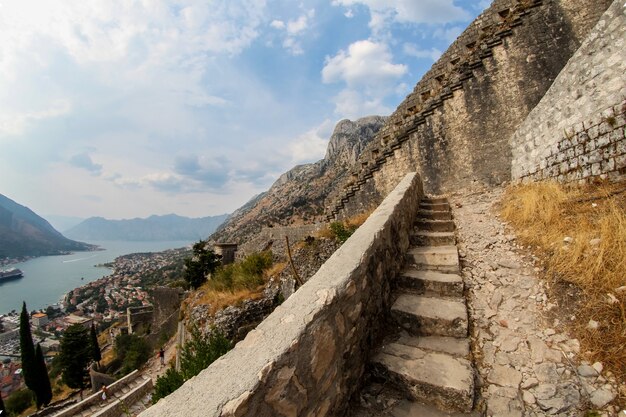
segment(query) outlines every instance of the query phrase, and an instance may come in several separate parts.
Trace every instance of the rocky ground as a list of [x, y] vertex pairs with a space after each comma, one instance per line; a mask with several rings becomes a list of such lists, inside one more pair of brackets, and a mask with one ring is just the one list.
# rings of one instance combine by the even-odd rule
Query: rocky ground
[[[601, 363], [590, 364], [579, 359], [579, 342], [566, 333], [564, 325], [571, 317], [572, 312], [558, 305], [559, 301], [549, 297], [545, 282], [539, 278], [541, 271], [530, 252], [517, 244], [515, 234], [497, 217], [494, 205], [502, 195], [503, 189], [477, 189], [450, 197], [457, 230], [457, 236], [471, 319], [471, 330], [475, 357], [477, 361], [482, 406], [486, 408], [488, 416], [500, 417], [543, 416], [616, 416], [620, 410], [612, 403], [618, 393], [617, 382], [610, 372], [605, 372]], [[586, 414], [590, 410], [599, 410], [599, 414]]]

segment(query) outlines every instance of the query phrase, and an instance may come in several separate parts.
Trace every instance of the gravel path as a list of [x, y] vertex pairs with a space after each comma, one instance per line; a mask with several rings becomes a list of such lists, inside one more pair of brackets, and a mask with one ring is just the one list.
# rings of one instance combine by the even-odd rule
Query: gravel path
[[579, 343], [562, 330], [562, 324], [570, 318], [560, 316], [556, 303], [548, 298], [545, 284], [537, 276], [541, 271], [534, 263], [532, 256], [517, 244], [515, 235], [497, 218], [493, 205], [502, 196], [502, 189], [477, 189], [451, 196], [450, 200], [457, 229], [457, 239], [463, 266], [462, 271], [468, 295], [474, 351], [478, 367], [482, 401], [486, 407], [488, 416], [501, 417], [541, 416], [550, 415], [568, 417], [585, 415], [586, 410], [600, 410], [599, 416], [616, 416], [619, 410], [614, 406], [608, 404], [615, 398], [617, 391], [615, 379], [603, 371], [601, 363], [590, 364], [578, 361]]

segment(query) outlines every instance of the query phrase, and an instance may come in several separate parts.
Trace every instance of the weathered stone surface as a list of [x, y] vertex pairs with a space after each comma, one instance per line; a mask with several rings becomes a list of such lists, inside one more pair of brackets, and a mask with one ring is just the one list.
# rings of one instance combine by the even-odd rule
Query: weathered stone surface
[[424, 417], [482, 417], [482, 413], [477, 411], [470, 413], [465, 413], [449, 412], [443, 411], [433, 406], [407, 401], [402, 401], [391, 410], [391, 417], [417, 417], [415, 416]]
[[453, 356], [463, 357], [467, 357], [470, 351], [469, 346], [469, 340], [466, 338], [462, 338], [438, 336], [423, 336], [417, 337], [402, 335], [397, 341], [397, 343], [415, 347], [436, 352], [440, 352], [449, 354]]
[[455, 236], [453, 232], [436, 232], [424, 231], [420, 230], [411, 234], [410, 237], [411, 244], [421, 246], [446, 246], [455, 244]]
[[463, 301], [459, 300], [453, 300], [431, 297], [409, 294], [401, 294], [396, 300], [391, 309], [391, 314], [402, 327], [414, 334], [421, 335], [433, 335], [457, 337], [466, 337], [468, 331], [467, 310]]
[[611, 391], [603, 389], [599, 389], [595, 391], [590, 395], [590, 401], [594, 407], [598, 408], [602, 408], [612, 401], [617, 395]]
[[456, 246], [431, 246], [427, 247], [417, 247], [411, 248], [408, 252], [409, 259], [420, 269], [424, 269], [435, 270], [445, 272], [455, 273], [459, 271], [459, 265], [458, 252]]
[[421, 270], [412, 267], [408, 267], [396, 278], [396, 284], [399, 288], [420, 294], [429, 293], [429, 294], [442, 295], [454, 297], [462, 297], [463, 293], [463, 281], [460, 275], [456, 274], [444, 273], [435, 271]]
[[489, 373], [487, 377], [487, 381], [494, 384], [505, 387], [510, 387], [517, 388], [522, 380], [522, 374], [518, 371], [513, 368], [508, 366], [498, 365], [494, 365], [492, 369]]
[[445, 409], [454, 410], [471, 411], [473, 404], [473, 394], [474, 380], [472, 367], [470, 361], [441, 353], [433, 352], [397, 343], [393, 343], [383, 347], [382, 351], [372, 359], [377, 372], [392, 380], [414, 399], [419, 401], [437, 405]]

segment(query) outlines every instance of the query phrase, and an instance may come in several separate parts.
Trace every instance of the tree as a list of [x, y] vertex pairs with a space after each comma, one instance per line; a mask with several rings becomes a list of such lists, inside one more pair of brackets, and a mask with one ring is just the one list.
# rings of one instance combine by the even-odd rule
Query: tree
[[20, 317], [20, 347], [22, 366], [22, 371], [24, 379], [26, 385], [31, 391], [35, 392], [37, 383], [36, 362], [34, 345], [31, 332], [29, 315], [24, 301]]
[[213, 332], [207, 336], [202, 334], [195, 326], [191, 331], [192, 338], [183, 347], [181, 353], [181, 368], [179, 372], [173, 368], [168, 369], [164, 375], [158, 377], [155, 386], [155, 392], [152, 399], [154, 403], [178, 389], [184, 382], [198, 374], [221, 356], [228, 352], [234, 345], [219, 332]]
[[186, 258], [184, 262], [185, 266], [184, 278], [192, 288], [196, 289], [202, 285], [207, 280], [207, 276], [214, 271], [220, 265], [220, 256], [207, 248], [207, 241], [201, 240], [193, 245], [193, 258]]
[[37, 408], [39, 409], [42, 405], [47, 406], [50, 402], [52, 398], [52, 391], [47, 368], [40, 344], [38, 342], [35, 355], [36, 356], [37, 376], [37, 385], [35, 393]]
[[96, 325], [92, 323], [90, 331], [91, 346], [92, 352], [92, 359], [98, 363], [98, 368], [100, 365], [101, 355], [101, 351], [99, 345], [96, 331], [95, 326]]
[[62, 380], [68, 387], [80, 390], [81, 399], [82, 401], [82, 391], [86, 386], [88, 375], [88, 366], [89, 362], [92, 358], [89, 334], [89, 330], [78, 324], [74, 324], [66, 329], [60, 344], [60, 359], [62, 371]]
[[134, 334], [119, 335], [115, 340], [115, 351], [117, 359], [122, 363], [122, 374], [126, 374], [142, 366], [150, 358], [151, 354], [150, 346], [148, 344], [144, 339]]

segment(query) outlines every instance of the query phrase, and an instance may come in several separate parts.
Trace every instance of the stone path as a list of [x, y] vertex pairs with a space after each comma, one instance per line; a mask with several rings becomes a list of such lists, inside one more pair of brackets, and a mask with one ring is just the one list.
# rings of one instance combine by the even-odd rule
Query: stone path
[[579, 343], [563, 330], [563, 326], [572, 316], [547, 319], [549, 311], [556, 309], [556, 301], [549, 299], [544, 282], [536, 276], [541, 270], [534, 265], [532, 256], [516, 243], [516, 238], [497, 217], [493, 205], [502, 196], [502, 189], [478, 189], [450, 197], [457, 230], [457, 234], [462, 264], [462, 275], [469, 290], [468, 295], [474, 352], [477, 359], [481, 402], [486, 406], [487, 416], [502, 417], [541, 416], [552, 415], [565, 417], [584, 416], [588, 409], [600, 410], [600, 416], [616, 416], [619, 410], [615, 407], [605, 405], [616, 397], [617, 390], [615, 379], [603, 371], [602, 364], [578, 363]]

